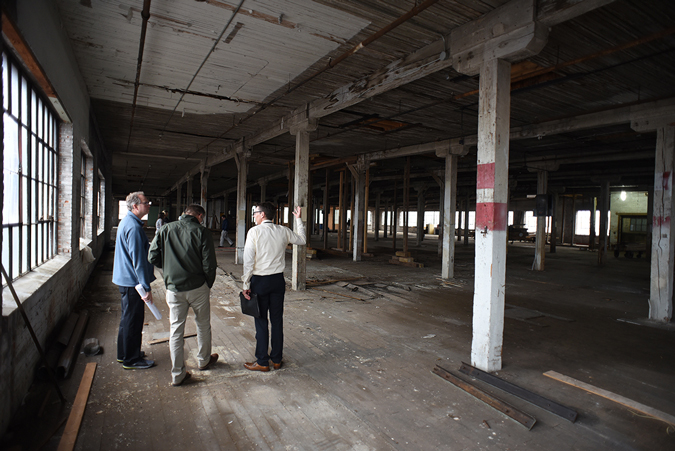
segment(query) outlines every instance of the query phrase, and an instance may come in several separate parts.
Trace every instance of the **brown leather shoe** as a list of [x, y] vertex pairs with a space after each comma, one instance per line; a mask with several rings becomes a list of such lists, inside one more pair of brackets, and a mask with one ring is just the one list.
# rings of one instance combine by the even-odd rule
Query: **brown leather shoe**
[[270, 371], [270, 370], [269, 366], [264, 366], [260, 365], [256, 362], [246, 362], [244, 365], [245, 368], [252, 371], [257, 371], [266, 372]]
[[273, 368], [276, 370], [282, 369], [281, 368], [283, 364], [283, 362], [275, 363], [273, 361]]
[[211, 354], [209, 361], [203, 366], [200, 366], [199, 369], [201, 371], [207, 370], [212, 364], [216, 363], [219, 357], [220, 356], [216, 353], [212, 354]]

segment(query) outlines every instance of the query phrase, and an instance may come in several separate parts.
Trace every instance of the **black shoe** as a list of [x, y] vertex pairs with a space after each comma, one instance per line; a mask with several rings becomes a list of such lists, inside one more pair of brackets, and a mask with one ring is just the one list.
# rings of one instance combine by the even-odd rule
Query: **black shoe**
[[151, 360], [142, 359], [130, 365], [123, 364], [123, 368], [126, 370], [139, 369], [146, 369], [150, 368], [154, 366], [155, 362]]
[[[143, 359], [147, 356], [146, 355], [144, 351], [141, 351], [140, 354], [140, 358]], [[123, 363], [123, 359], [117, 358], [117, 362], [119, 363]]]

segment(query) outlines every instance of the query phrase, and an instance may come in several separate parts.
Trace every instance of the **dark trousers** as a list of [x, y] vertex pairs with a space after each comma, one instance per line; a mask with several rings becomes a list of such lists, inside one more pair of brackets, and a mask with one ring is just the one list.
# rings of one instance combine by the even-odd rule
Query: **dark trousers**
[[[250, 290], [258, 295], [261, 318], [255, 318], [256, 336], [256, 347], [255, 354], [258, 365], [269, 366], [270, 359], [275, 363], [280, 363], [282, 359], [283, 337], [283, 314], [285, 287], [285, 281], [282, 273], [265, 276], [251, 276]], [[268, 311], [271, 325], [271, 353], [268, 354], [268, 346], [270, 342], [268, 327]]]
[[130, 365], [140, 360], [143, 322], [144, 322], [144, 302], [134, 287], [118, 287], [121, 294], [121, 302], [122, 312], [118, 334], [117, 347], [117, 359], [122, 360], [125, 365]]

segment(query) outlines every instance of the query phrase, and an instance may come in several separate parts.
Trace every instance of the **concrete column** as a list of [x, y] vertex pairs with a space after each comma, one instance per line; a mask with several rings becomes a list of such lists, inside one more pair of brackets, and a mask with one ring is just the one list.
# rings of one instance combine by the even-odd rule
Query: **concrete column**
[[365, 194], [364, 198], [363, 221], [363, 252], [364, 254], [368, 252], [368, 221], [369, 199], [370, 175], [369, 169], [367, 164], [366, 166], [365, 175]]
[[[200, 204], [203, 208], [207, 209], [208, 202], [207, 198], [208, 188], [208, 181], [210, 173], [210, 168], [205, 168], [201, 171], [200, 182]], [[208, 213], [207, 216], [208, 218]]]
[[[536, 271], [543, 271], [545, 266], [546, 225], [547, 214], [537, 216], [537, 226], [535, 244], [535, 255], [532, 269]], [[542, 170], [537, 170], [537, 195], [547, 195], [548, 175], [548, 171]]]
[[338, 249], [345, 250], [346, 248], [345, 242], [346, 214], [345, 202], [346, 192], [346, 170], [340, 171], [339, 194], [339, 202], [338, 209], [339, 213], [338, 224], [338, 230], [337, 245]]
[[392, 225], [391, 223], [392, 228], [391, 232], [392, 236], [392, 247], [395, 253], [396, 249], [397, 232], [398, 218], [397, 193], [397, 182], [395, 182], [394, 191], [393, 203], [392, 210]]
[[590, 210], [590, 219], [589, 242], [589, 249], [593, 251], [596, 247], [595, 242], [596, 235], [595, 233], [596, 211], [596, 198], [591, 196], [590, 203], [591, 203]]
[[675, 265], [675, 221], [670, 220], [674, 214], [675, 206], [673, 192], [673, 172], [675, 168], [675, 126], [670, 125], [657, 128], [657, 134], [653, 207], [653, 235], [651, 255], [651, 277], [649, 307], [649, 319], [661, 322], [668, 323], [672, 317], [673, 311], [673, 288]]
[[381, 194], [379, 191], [376, 195], [375, 203], [374, 218], [374, 240], [379, 242], [379, 234], [381, 219], [381, 211], [380, 206], [381, 198]]
[[188, 173], [186, 176], [187, 177], [186, 196], [186, 206], [192, 205], [193, 201], [193, 183], [194, 177]]
[[[309, 197], [309, 132], [317, 129], [317, 124], [316, 120], [307, 120], [296, 126], [291, 127], [290, 131], [296, 138], [295, 173], [294, 196], [294, 206], [298, 206], [302, 208], [302, 212], [301, 219], [307, 231]], [[293, 245], [292, 284], [292, 289], [297, 291], [306, 290], [306, 245]], [[294, 218], [291, 213], [291, 218]]]
[[260, 201], [261, 203], [266, 202], [266, 191], [267, 181], [262, 181], [264, 182], [259, 182], [260, 190], [261, 190]]
[[176, 210], [176, 220], [181, 216], [183, 211], [182, 198], [182, 182], [179, 182], [177, 186], [176, 193], [177, 193]]
[[[439, 202], [439, 230], [437, 230], [438, 240], [438, 254], [442, 259], [443, 253], [443, 234], [445, 209], [445, 193], [444, 182], [439, 184], [440, 189]], [[447, 160], [446, 163], [447, 166]]]
[[383, 214], [383, 239], [386, 239], [388, 235], [388, 226], [389, 222], [388, 218], [389, 212], [389, 201], [390, 200], [386, 199]]
[[[469, 219], [470, 199], [470, 195], [471, 194], [467, 193], [465, 203], [465, 220], [464, 225], [465, 223], [464, 232], [464, 240], [463, 242], [464, 246], [468, 246], [469, 232]], [[508, 214], [507, 217], [508, 219]]]
[[506, 251], [509, 141], [510, 113], [510, 62], [498, 59], [483, 61], [480, 69], [477, 171], [475, 253], [475, 278], [471, 361], [473, 366], [488, 372], [499, 370], [502, 366], [502, 352], [504, 317]]
[[[287, 195], [288, 203], [288, 208], [286, 222], [289, 228], [293, 228], [293, 217], [292, 212], [294, 207], [293, 203], [294, 195], [294, 172], [292, 163], [289, 162], [288, 167], [288, 197]], [[283, 224], [283, 220], [281, 223]], [[297, 140], [296, 145], [297, 147]]]
[[411, 159], [409, 155], [407, 158], [404, 174], [403, 206], [404, 215], [403, 220], [403, 251], [407, 257], [408, 247], [408, 243], [409, 239], [408, 235], [409, 229], [409, 202], [410, 180], [410, 173]]
[[235, 159], [238, 169], [236, 209], [236, 224], [235, 239], [236, 241], [235, 264], [243, 264], [243, 255], [246, 233], [246, 225], [247, 217], [250, 213], [247, 211], [246, 192], [248, 169], [248, 159], [250, 156], [250, 150], [244, 148], [243, 152], [235, 154]]
[[414, 188], [417, 192], [417, 224], [416, 245], [420, 247], [424, 237], [424, 227], [425, 205], [425, 197], [426, 185], [419, 185]]
[[366, 186], [366, 169], [368, 163], [362, 155], [359, 156], [353, 173], [355, 186], [353, 215], [351, 218], [351, 223], [354, 232], [352, 236], [353, 244], [352, 248], [353, 256], [353, 261], [361, 261], [363, 252], [364, 230], [364, 213]]
[[598, 258], [598, 265], [603, 265], [606, 258], [608, 236], [608, 213], [610, 206], [610, 181], [606, 179], [601, 182], [600, 212], [599, 235]]
[[454, 277], [454, 268], [455, 246], [456, 212], [457, 174], [458, 156], [465, 155], [468, 153], [470, 147], [462, 145], [452, 145], [449, 149], [436, 150], [436, 155], [440, 157], [445, 157], [445, 171], [444, 180], [442, 184], [443, 194], [441, 197], [442, 213], [442, 269], [441, 278], [446, 279]]
[[653, 186], [648, 188], [648, 201], [647, 224], [647, 230], [646, 245], [645, 258], [651, 261], [652, 256], [653, 236], [653, 222], [654, 193], [655, 191]]
[[332, 216], [331, 208], [329, 204], [329, 178], [330, 170], [326, 168], [325, 178], [325, 182], [323, 202], [323, 246], [324, 250], [328, 248], [328, 244], [329, 214], [332, 220]]
[[442, 235], [442, 267], [441, 278], [445, 279], [454, 278], [455, 237], [456, 201], [457, 169], [457, 164], [458, 156], [455, 154], [447, 153], [445, 157], [445, 173], [443, 198]]
[[558, 212], [559, 196], [558, 192], [554, 192], [552, 199], [551, 224], [551, 236], [549, 250], [550, 253], [556, 253], [557, 240], [558, 226]]

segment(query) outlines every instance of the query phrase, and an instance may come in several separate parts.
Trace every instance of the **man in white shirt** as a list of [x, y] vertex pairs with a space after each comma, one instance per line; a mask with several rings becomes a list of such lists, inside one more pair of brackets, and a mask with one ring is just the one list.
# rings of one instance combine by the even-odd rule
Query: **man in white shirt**
[[[251, 292], [257, 293], [261, 318], [255, 318], [256, 338], [255, 362], [245, 363], [245, 368], [252, 371], [269, 371], [269, 360], [272, 360], [274, 369], [280, 369], [282, 365], [283, 331], [283, 309], [285, 289], [285, 280], [283, 274], [285, 266], [285, 251], [288, 244], [304, 245], [306, 241], [304, 224], [300, 218], [301, 208], [296, 206], [294, 212], [297, 233], [287, 227], [272, 223], [276, 213], [276, 207], [268, 201], [256, 206], [253, 213], [256, 226], [249, 230], [245, 241], [243, 273], [243, 295], [249, 300]], [[268, 325], [268, 311], [271, 324], [271, 353], [267, 354], [270, 340]]]

